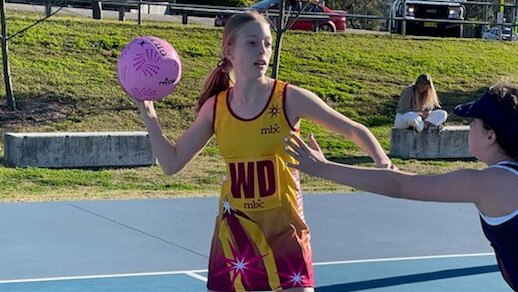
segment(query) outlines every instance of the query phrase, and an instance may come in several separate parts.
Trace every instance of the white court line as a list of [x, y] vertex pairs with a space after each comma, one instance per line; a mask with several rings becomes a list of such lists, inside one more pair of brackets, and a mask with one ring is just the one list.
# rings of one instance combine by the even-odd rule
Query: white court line
[[476, 253], [472, 254], [458, 254], [446, 255], [424, 256], [409, 257], [389, 258], [369, 259], [361, 260], [339, 261], [322, 262], [312, 264], [315, 266], [325, 265], [344, 264], [364, 263], [375, 262], [399, 261], [413, 260], [434, 259], [446, 258], [469, 257], [492, 256], [494, 256], [494, 253]]
[[193, 272], [187, 272], [189, 273], [185, 273], [188, 275], [199, 280], [204, 281], [202, 282], [207, 282], [208, 279], [205, 277]]
[[[196, 273], [204, 273], [208, 271], [205, 269], [203, 270], [168, 271], [162, 272], [134, 273], [118, 274], [95, 275], [83, 276], [57, 277], [41, 278], [6, 280], [0, 280], [0, 284], [24, 283], [35, 282], [59, 281], [72, 280], [96, 279], [111, 278], [133, 277], [146, 276], [151, 276], [170, 275], [185, 274], [189, 276], [200, 280], [206, 282], [207, 278]], [[341, 261], [321, 262], [312, 264], [316, 266], [343, 264], [366, 263], [375, 262], [400, 261], [413, 260], [434, 259], [447, 258], [472, 257], [491, 256], [495, 255], [493, 253], [477, 253], [473, 254], [460, 254], [446, 255], [426, 256], [410, 257], [388, 258], [357, 260]]]
[[97, 275], [81, 276], [59, 277], [39, 278], [27, 279], [5, 280], [0, 280], [0, 284], [22, 283], [35, 282], [58, 281], [73, 280], [96, 279], [110, 278], [129, 277], [152, 276], [168, 275], [185, 274], [189, 275], [200, 272], [207, 272], [207, 270], [187, 270], [185, 271], [173, 271], [157, 272], [137, 273], [115, 274]]

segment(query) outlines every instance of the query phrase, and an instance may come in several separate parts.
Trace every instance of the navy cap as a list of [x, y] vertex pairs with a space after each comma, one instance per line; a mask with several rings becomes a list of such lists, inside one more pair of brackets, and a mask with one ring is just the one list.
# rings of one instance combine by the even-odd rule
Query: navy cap
[[454, 113], [459, 116], [466, 117], [477, 118], [481, 119], [495, 129], [505, 134], [518, 134], [518, 114], [504, 110], [496, 99], [498, 98], [491, 95], [491, 88], [485, 92], [482, 97], [474, 101], [459, 105], [454, 108]]

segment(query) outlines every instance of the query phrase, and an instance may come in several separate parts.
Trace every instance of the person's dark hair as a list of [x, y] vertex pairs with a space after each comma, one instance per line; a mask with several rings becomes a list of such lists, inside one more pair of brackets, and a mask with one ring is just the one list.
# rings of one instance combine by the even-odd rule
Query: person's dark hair
[[222, 42], [222, 58], [218, 63], [216, 68], [210, 73], [205, 82], [204, 88], [198, 99], [197, 113], [203, 105], [210, 97], [227, 89], [234, 83], [234, 79], [232, 75], [232, 65], [225, 55], [225, 50], [228, 46], [232, 45], [235, 39], [236, 32], [244, 25], [251, 21], [262, 21], [269, 25], [268, 21], [259, 13], [255, 11], [247, 11], [243, 13], [236, 14], [229, 19], [224, 28]]
[[[518, 121], [518, 87], [504, 84], [499, 84], [494, 86], [493, 86], [488, 90], [488, 94], [498, 102], [500, 110], [505, 114], [512, 116]], [[518, 133], [513, 133], [499, 128], [482, 119], [484, 123], [484, 127], [487, 129], [492, 129], [496, 134], [496, 139], [501, 148], [514, 160], [518, 160]]]

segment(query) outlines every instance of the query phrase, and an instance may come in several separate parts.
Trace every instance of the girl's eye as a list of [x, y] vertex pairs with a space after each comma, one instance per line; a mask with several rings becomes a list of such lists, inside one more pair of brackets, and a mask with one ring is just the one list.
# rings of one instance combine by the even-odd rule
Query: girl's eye
[[251, 46], [255, 45], [257, 43], [254, 41], [250, 41], [247, 43]]

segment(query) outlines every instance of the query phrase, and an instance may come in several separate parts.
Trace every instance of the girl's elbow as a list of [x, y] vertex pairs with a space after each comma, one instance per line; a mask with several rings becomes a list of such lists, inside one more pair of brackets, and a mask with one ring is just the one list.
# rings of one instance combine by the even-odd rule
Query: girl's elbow
[[169, 176], [176, 174], [177, 172], [181, 170], [182, 169], [177, 167], [171, 166], [169, 166], [160, 164], [160, 166], [164, 175]]
[[162, 167], [163, 174], [166, 176], [171, 176], [175, 174], [177, 172], [169, 169], [163, 169]]

